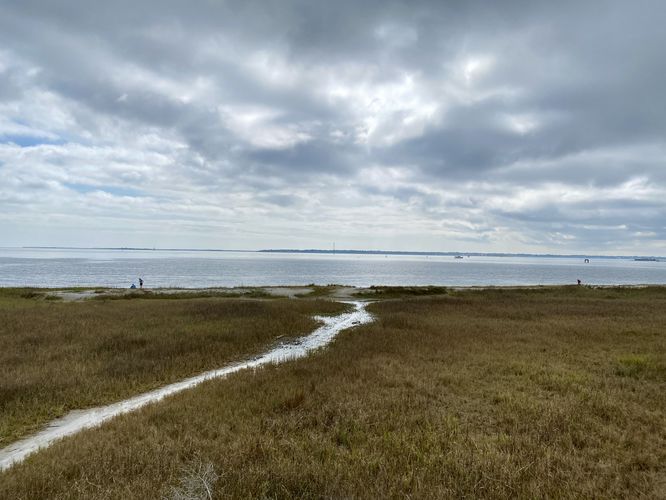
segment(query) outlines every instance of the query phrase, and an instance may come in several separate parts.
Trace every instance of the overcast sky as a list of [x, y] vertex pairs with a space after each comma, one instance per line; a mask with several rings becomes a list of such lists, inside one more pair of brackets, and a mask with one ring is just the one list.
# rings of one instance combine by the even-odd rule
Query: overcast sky
[[611, 1], [311, 1], [64, 1], [0, 0], [0, 246], [41, 245], [230, 248], [347, 248], [364, 249], [625, 254], [666, 254], [666, 4], [663, 0]]

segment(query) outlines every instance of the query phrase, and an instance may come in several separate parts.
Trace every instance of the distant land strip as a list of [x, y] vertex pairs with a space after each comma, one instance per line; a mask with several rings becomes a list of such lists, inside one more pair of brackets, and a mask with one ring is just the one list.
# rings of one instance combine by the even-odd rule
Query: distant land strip
[[23, 249], [83, 250], [135, 251], [161, 251], [184, 252], [233, 252], [256, 253], [284, 253], [307, 254], [338, 254], [361, 255], [395, 255], [418, 256], [456, 256], [479, 257], [520, 257], [543, 258], [576, 258], [633, 259], [645, 259], [666, 260], [665, 256], [626, 255], [628, 256], [581, 254], [547, 254], [525, 253], [479, 252], [428, 251], [373, 250], [334, 249], [265, 249], [257, 250], [235, 249], [171, 248], [127, 247], [79, 247], [57, 246], [24, 246]]

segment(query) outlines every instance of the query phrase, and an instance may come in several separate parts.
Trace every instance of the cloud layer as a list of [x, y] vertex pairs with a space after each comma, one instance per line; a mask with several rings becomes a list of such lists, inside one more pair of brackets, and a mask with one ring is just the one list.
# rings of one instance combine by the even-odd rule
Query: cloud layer
[[666, 43], [666, 3], [657, 0], [589, 2], [508, 1], [392, 2], [178, 2], [174, 1], [110, 2], [5, 0], [0, 7], [0, 231], [3, 245], [157, 246], [243, 248], [288, 247], [330, 247], [436, 250], [581, 252], [598, 253], [666, 253], [666, 59], [662, 53]]

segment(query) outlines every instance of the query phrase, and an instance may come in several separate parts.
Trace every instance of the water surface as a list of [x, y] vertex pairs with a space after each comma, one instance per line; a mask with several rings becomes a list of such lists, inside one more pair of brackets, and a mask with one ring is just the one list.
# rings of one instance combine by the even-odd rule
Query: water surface
[[31, 286], [44, 287], [95, 286], [128, 287], [142, 277], [148, 287], [197, 287], [326, 284], [338, 284], [356, 286], [385, 285], [414, 285], [475, 286], [573, 284], [579, 279], [588, 284], [604, 285], [631, 284], [666, 284], [666, 262], [639, 262], [632, 259], [591, 258], [589, 265], [579, 258], [512, 257], [466, 257], [457, 260], [450, 256], [424, 256], [260, 253], [252, 252], [190, 252], [184, 251], [5, 249], [0, 248], [0, 286]]

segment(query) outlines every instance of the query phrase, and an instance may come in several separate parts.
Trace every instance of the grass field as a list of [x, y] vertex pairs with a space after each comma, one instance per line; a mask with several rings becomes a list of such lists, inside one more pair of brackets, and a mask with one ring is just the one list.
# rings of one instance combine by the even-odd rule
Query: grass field
[[204, 479], [216, 497], [505, 498], [612, 498], [666, 498], [666, 288], [626, 290], [576, 288], [473, 291], [381, 301], [370, 307], [377, 317], [376, 323], [342, 333], [329, 347], [308, 358], [212, 382], [59, 443], [0, 475], [0, 498], [163, 498], [198, 489]]
[[246, 357], [264, 350], [280, 336], [307, 334], [316, 327], [312, 314], [340, 312], [342, 305], [326, 301], [293, 301], [279, 299], [264, 301], [206, 298], [198, 299], [150, 299], [92, 301], [72, 303], [44, 300], [42, 294], [33, 290], [4, 290], [0, 292], [0, 437], [0, 448], [68, 411], [116, 401], [206, 370], [220, 367], [232, 360]]

